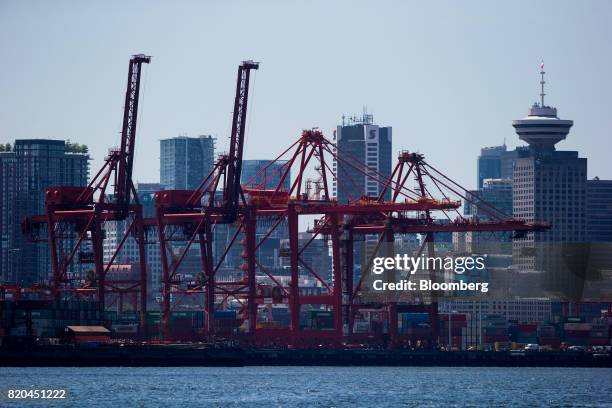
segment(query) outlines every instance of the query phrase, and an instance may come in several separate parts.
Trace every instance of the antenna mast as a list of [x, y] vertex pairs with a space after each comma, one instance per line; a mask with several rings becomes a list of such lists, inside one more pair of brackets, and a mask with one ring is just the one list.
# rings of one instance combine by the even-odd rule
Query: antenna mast
[[544, 88], [545, 82], [544, 77], [545, 73], [544, 68], [544, 62], [542, 61], [540, 65], [540, 69], [541, 79], [540, 83], [541, 85], [541, 95], [540, 93], [541, 99], [541, 107], [544, 107], [544, 99], [545, 95]]

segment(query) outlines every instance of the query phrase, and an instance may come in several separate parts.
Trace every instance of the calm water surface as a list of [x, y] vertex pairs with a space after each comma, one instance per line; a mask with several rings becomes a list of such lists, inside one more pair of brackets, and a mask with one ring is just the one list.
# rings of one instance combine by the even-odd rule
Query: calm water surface
[[[278, 407], [404, 407], [501, 406], [612, 407], [612, 369], [522, 368], [360, 367], [256, 367], [234, 368], [125, 368], [0, 368], [0, 388], [4, 394], [0, 402], [2, 407], [164, 407], [248, 407], [255, 406]], [[5, 397], [7, 388], [67, 388], [69, 397], [63, 401], [30, 401], [8, 402]]]

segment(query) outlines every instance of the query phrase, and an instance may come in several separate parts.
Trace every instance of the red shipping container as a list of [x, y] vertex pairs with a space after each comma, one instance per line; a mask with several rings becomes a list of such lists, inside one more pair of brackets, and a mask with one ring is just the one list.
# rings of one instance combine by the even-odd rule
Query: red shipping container
[[[450, 330], [452, 336], [461, 336], [462, 334], [462, 328], [453, 326]], [[439, 328], [438, 330], [441, 335], [445, 335], [448, 336], [449, 332], [449, 328], [447, 327], [443, 327], [445, 328]]]
[[411, 328], [407, 330], [406, 329], [406, 334], [414, 336], [427, 336], [431, 335], [432, 331], [429, 329], [425, 329]]
[[440, 326], [442, 328], [448, 329], [449, 325], [454, 329], [455, 328], [463, 328], [467, 327], [467, 322], [465, 321], [454, 321], [450, 322], [442, 322]]
[[589, 341], [589, 345], [596, 346], [602, 346], [609, 345], [609, 339], [605, 338], [590, 338]]
[[[466, 315], [464, 314], [452, 314], [450, 315], [450, 319], [453, 323], [455, 322], [459, 322], [466, 321]], [[440, 313], [438, 316], [440, 321], [445, 321], [445, 322], [449, 320], [449, 315]]]
[[537, 331], [540, 336], [547, 337], [554, 337], [555, 333], [555, 328], [552, 326], [540, 326]]

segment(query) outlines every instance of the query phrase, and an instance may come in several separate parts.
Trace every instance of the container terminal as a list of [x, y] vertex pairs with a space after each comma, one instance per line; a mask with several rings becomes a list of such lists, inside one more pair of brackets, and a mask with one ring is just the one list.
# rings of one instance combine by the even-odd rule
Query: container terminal
[[[401, 151], [389, 177], [344, 151], [317, 128], [304, 130], [274, 161], [244, 184], [241, 180], [251, 71], [259, 69], [259, 62], [243, 61], [238, 68], [228, 153], [221, 154], [195, 190], [162, 190], [155, 193], [155, 215], [146, 218], [132, 178], [136, 137], [142, 65], [151, 63], [152, 58], [140, 53], [129, 60], [120, 145], [112, 150], [86, 187], [54, 186], [45, 191], [45, 212], [23, 219], [22, 230], [29, 240], [50, 248], [52, 277], [32, 285], [0, 284], [0, 365], [105, 365], [383, 364], [442, 365], [610, 365], [610, 334], [612, 306], [609, 302], [596, 322], [572, 321], [571, 311], [580, 307], [580, 303], [562, 302], [563, 320], [549, 325], [525, 324], [499, 325], [494, 314], [479, 325], [479, 350], [461, 351], [461, 337], [467, 331], [465, 316], [438, 313], [439, 294], [432, 292], [412, 300], [373, 301], [364, 295], [364, 274], [354, 273], [354, 242], [366, 240], [374, 248], [365, 264], [371, 265], [374, 257], [405, 233], [424, 236], [415, 256], [435, 257], [434, 234], [459, 232], [510, 233], [517, 239], [551, 228], [548, 222], [513, 218], [458, 184], [416, 152]], [[338, 171], [335, 162], [381, 186], [380, 194], [357, 197], [346, 203], [335, 199], [331, 189]], [[280, 254], [288, 260], [287, 277], [274, 276], [258, 259], [258, 250], [278, 228], [287, 228], [288, 239]], [[159, 249], [161, 266], [159, 306], [149, 311], [147, 248], [153, 245]], [[329, 242], [333, 274], [329, 280], [307, 262], [306, 251], [319, 238]], [[104, 255], [104, 239], [118, 222], [126, 226], [113, 253]], [[490, 220], [467, 219], [458, 212], [462, 199], [490, 215]], [[199, 264], [195, 278], [185, 281], [180, 272], [188, 254], [196, 252]], [[238, 251], [244, 263], [229, 275], [220, 272], [230, 251]], [[274, 163], [279, 184], [259, 183], [260, 174]], [[300, 239], [300, 224], [313, 219], [309, 240]], [[230, 232], [225, 243], [215, 242], [215, 230], [226, 227]], [[134, 259], [127, 260], [123, 249], [129, 245], [134, 248]], [[304, 274], [315, 283], [316, 292], [302, 283]], [[432, 267], [428, 276], [433, 283], [440, 275]], [[527, 350], [526, 345], [537, 345], [537, 350]]]

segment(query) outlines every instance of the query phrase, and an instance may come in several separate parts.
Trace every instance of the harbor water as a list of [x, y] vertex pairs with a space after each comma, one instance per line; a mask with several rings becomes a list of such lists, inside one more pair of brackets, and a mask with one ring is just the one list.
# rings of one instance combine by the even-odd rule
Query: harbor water
[[[0, 388], [3, 394], [0, 400], [0, 406], [65, 407], [247, 407], [255, 406], [276, 407], [363, 407], [512, 406], [612, 407], [612, 368], [558, 368], [408, 367], [294, 367], [186, 368], [0, 368]], [[62, 400], [8, 400], [7, 389], [67, 389], [66, 398]]]

